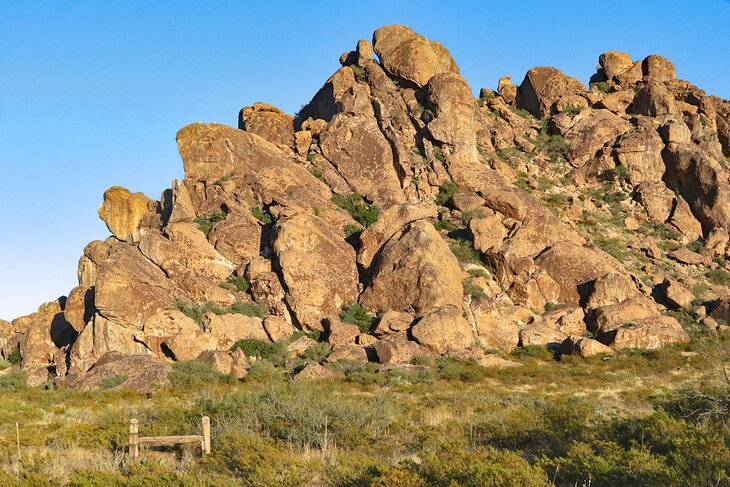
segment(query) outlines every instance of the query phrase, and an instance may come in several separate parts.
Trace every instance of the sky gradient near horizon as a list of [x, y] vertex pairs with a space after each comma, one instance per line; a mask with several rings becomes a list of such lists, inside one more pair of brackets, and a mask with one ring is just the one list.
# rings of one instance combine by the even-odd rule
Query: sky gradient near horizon
[[358, 39], [370, 39], [376, 27], [399, 22], [434, 40], [441, 41], [450, 51], [476, 95], [481, 87], [495, 88], [498, 78], [509, 73], [518, 85], [530, 67], [550, 64], [586, 83], [595, 70], [599, 54], [610, 49], [628, 52], [635, 60], [656, 52], [676, 63], [678, 76], [717, 96], [730, 99], [730, 28], [730, 4], [727, 0], [679, 1], [550, 2], [426, 1], [311, 2], [69, 1], [0, 1], [0, 219], [0, 318], [9, 320], [35, 310], [42, 303], [66, 294], [76, 285], [76, 265], [86, 243], [110, 235], [96, 214], [104, 189], [117, 184], [157, 199], [172, 180], [183, 176], [175, 139], [176, 130], [195, 121], [217, 122], [235, 126], [239, 108], [260, 101], [271, 103], [294, 114], [337, 68], [340, 53], [353, 49]]

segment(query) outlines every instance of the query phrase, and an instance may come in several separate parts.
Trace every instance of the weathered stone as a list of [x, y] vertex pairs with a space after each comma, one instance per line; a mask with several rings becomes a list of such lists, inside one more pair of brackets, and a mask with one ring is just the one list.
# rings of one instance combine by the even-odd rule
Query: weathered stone
[[258, 102], [251, 106], [244, 107], [240, 112], [238, 124], [239, 129], [255, 134], [277, 145], [282, 145], [288, 147], [294, 147], [294, 117], [286, 114], [275, 106]]
[[416, 33], [406, 26], [394, 24], [382, 27], [376, 30], [373, 36], [373, 47], [383, 66], [390, 74], [407, 80], [420, 87], [424, 86], [433, 76], [440, 73], [449, 72], [458, 74], [458, 68], [447, 50], [439, 43], [431, 41]]
[[157, 203], [141, 193], [132, 193], [128, 190], [120, 186], [114, 186], [104, 192], [104, 200], [98, 211], [99, 216], [105, 223], [110, 232], [120, 240], [126, 240], [145, 223], [149, 224], [156, 211]]
[[347, 181], [354, 191], [380, 206], [389, 206], [393, 204], [405, 203], [406, 199], [395, 171], [392, 151], [388, 142], [379, 129], [375, 118], [357, 114], [342, 113], [334, 116], [319, 138], [324, 156], [336, 167], [339, 174]]
[[524, 347], [529, 346], [546, 346], [548, 349], [555, 350], [559, 349], [566, 337], [562, 332], [551, 327], [541, 324], [533, 324], [521, 329], [519, 333], [520, 341], [520, 345]]
[[321, 320], [326, 316], [338, 314], [342, 306], [358, 301], [358, 277], [355, 252], [350, 245], [323, 220], [312, 215], [300, 214], [276, 223], [275, 232], [274, 248], [288, 293], [286, 299], [299, 324], [308, 329], [321, 329]]
[[598, 151], [606, 144], [614, 142], [619, 136], [628, 132], [631, 128], [631, 124], [608, 110], [602, 109], [586, 109], [576, 116], [577, 121], [563, 135], [568, 143], [573, 147], [568, 154], [571, 161], [577, 165], [581, 165], [595, 156]]
[[673, 251], [668, 254], [671, 258], [683, 264], [692, 265], [699, 265], [704, 263], [706, 259], [705, 257], [685, 247], [681, 247], [674, 251]]
[[442, 354], [449, 349], [464, 349], [474, 344], [474, 338], [471, 326], [462, 316], [460, 309], [453, 306], [447, 306], [436, 310], [423, 317], [411, 329], [411, 334], [417, 342], [436, 353]]
[[617, 51], [606, 51], [599, 56], [599, 61], [598, 72], [602, 74], [605, 79], [610, 80], [614, 80], [619, 75], [632, 68], [633, 63], [629, 54]]
[[485, 206], [485, 200], [475, 193], [473, 192], [458, 192], [452, 196], [451, 200], [454, 208], [460, 211], [473, 211]]
[[451, 305], [461, 310], [463, 289], [459, 263], [432, 224], [424, 221], [416, 221], [408, 226], [399, 239], [389, 241], [382, 249], [373, 269], [371, 282], [361, 295], [360, 302], [370, 311], [378, 313], [390, 310], [407, 311], [418, 317], [426, 314], [433, 310]]
[[713, 257], [716, 255], [725, 255], [730, 237], [727, 230], [720, 228], [716, 228], [710, 232], [701, 250], [701, 254], [705, 256]]
[[617, 272], [610, 272], [605, 275], [598, 278], [594, 281], [590, 294], [586, 303], [586, 309], [592, 309], [617, 304], [632, 298], [639, 298], [640, 294], [628, 276]]
[[651, 81], [639, 87], [630, 111], [636, 114], [643, 115], [655, 117], [666, 115], [678, 115], [680, 112], [673, 95], [663, 83]]
[[361, 248], [358, 254], [358, 263], [366, 268], [370, 267], [373, 259], [382, 248], [393, 236], [402, 231], [405, 226], [413, 222], [437, 217], [436, 206], [432, 203], [423, 203], [421, 204], [405, 204], [392, 206], [381, 212], [376, 222], [363, 231], [360, 237]]
[[328, 317], [323, 320], [324, 329], [327, 342], [333, 345], [354, 344], [356, 338], [360, 333], [359, 328], [355, 325], [344, 322], [338, 318], [332, 317]]
[[163, 342], [163, 349], [167, 349], [174, 359], [178, 361], [183, 361], [192, 360], [198, 357], [202, 352], [224, 348], [219, 345], [219, 337], [211, 333], [207, 333], [199, 329], [185, 329], [170, 339]]
[[368, 354], [366, 348], [352, 343], [344, 343], [342, 344], [334, 345], [333, 349], [327, 357], [326, 360], [331, 363], [335, 362], [339, 360], [344, 360], [356, 362], [367, 363], [368, 361]]
[[317, 345], [316, 341], [306, 336], [302, 336], [287, 346], [286, 350], [288, 357], [298, 357], [302, 355], [310, 348]]
[[428, 82], [428, 103], [434, 113], [434, 117], [427, 125], [428, 130], [433, 138], [448, 147], [450, 152], [447, 158], [449, 165], [456, 164], [472, 164], [478, 160], [478, 153], [476, 147], [476, 137], [473, 95], [469, 86], [463, 78], [457, 74], [449, 73], [444, 73], [435, 76]]
[[674, 343], [689, 342], [690, 338], [675, 318], [664, 316], [661, 316], [644, 320], [638, 322], [625, 325], [617, 329], [610, 345], [616, 349], [631, 348], [654, 349]]
[[398, 333], [387, 337], [375, 343], [373, 347], [378, 357], [378, 361], [382, 364], [406, 364], [411, 362], [413, 358], [419, 355], [427, 355], [429, 351], [415, 342], [408, 340], [405, 333]]
[[605, 94], [597, 104], [599, 106], [619, 115], [624, 113], [634, 100], [634, 94], [633, 90], [623, 90], [621, 91]]
[[640, 128], [620, 136], [615, 145], [614, 152], [619, 163], [628, 169], [630, 183], [636, 184], [642, 181], [660, 181], [666, 169], [662, 157], [663, 142], [659, 135], [656, 131]]
[[563, 341], [560, 349], [561, 353], [566, 354], [576, 353], [583, 357], [589, 357], [601, 354], [610, 355], [614, 354], [614, 350], [596, 340], [584, 337], [576, 336], [570, 336]]
[[676, 309], [689, 307], [695, 299], [694, 295], [678, 282], [675, 279], [665, 278], [660, 287], [662, 293], [665, 300], [670, 307]]
[[64, 307], [64, 316], [66, 321], [78, 332], [82, 331], [85, 326], [92, 318], [95, 312], [94, 301], [94, 288], [82, 285], [74, 288], [70, 291]]
[[478, 299], [471, 302], [469, 311], [472, 315], [476, 328], [477, 340], [481, 342], [484, 347], [497, 349], [507, 353], [511, 352], [519, 344], [519, 326], [515, 323], [502, 316], [497, 309], [494, 302], [486, 299]]
[[292, 334], [296, 332], [296, 328], [284, 319], [278, 316], [267, 316], [263, 321], [263, 326], [269, 338], [273, 342], [279, 342], [288, 339]]
[[691, 131], [684, 122], [671, 119], [659, 127], [658, 131], [663, 141], [667, 144], [672, 143], [685, 145], [691, 143]]
[[293, 380], [298, 381], [304, 381], [328, 379], [337, 376], [337, 374], [316, 362], [308, 362], [295, 370]]
[[373, 46], [371, 42], [367, 40], [362, 39], [357, 42], [357, 46], [356, 50], [357, 54], [357, 63], [359, 66], [363, 66], [373, 61]]
[[233, 368], [233, 359], [228, 351], [214, 350], [209, 350], [203, 352], [197, 357], [197, 361], [211, 365], [214, 370], [221, 374], [227, 375], [230, 374]]
[[589, 316], [589, 327], [591, 331], [600, 335], [610, 334], [623, 325], [629, 323], [636, 323], [648, 319], [656, 317], [659, 313], [646, 299], [630, 299], [614, 304], [608, 305], [595, 309]]
[[479, 251], [484, 253], [499, 247], [508, 234], [507, 230], [504, 226], [499, 218], [495, 216], [487, 216], [485, 217], [478, 217], [472, 218], [469, 222], [469, 229], [473, 236], [474, 247]]
[[246, 264], [259, 255], [261, 251], [262, 230], [260, 222], [256, 219], [250, 211], [229, 213], [225, 219], [214, 226], [208, 235], [208, 239], [215, 249], [219, 253], [229, 261], [238, 265]]
[[580, 94], [585, 91], [585, 87], [579, 80], [567, 76], [560, 71], [552, 67], [534, 67], [528, 71], [522, 83], [519, 87], [516, 100], [517, 106], [527, 110], [540, 119], [552, 114], [553, 104], [560, 98], [567, 95]]
[[162, 310], [145, 321], [142, 332], [135, 334], [135, 339], [143, 343], [150, 351], [154, 355], [161, 358], [166, 356], [165, 351], [162, 347], [163, 342], [171, 339], [182, 331], [193, 331], [199, 329], [198, 324], [189, 317], [177, 310]]
[[659, 55], [654, 54], [645, 58], [642, 63], [642, 69], [643, 75], [652, 80], [660, 82], [672, 80], [676, 79], [676, 70], [673, 64], [667, 59]]
[[108, 352], [97, 360], [96, 366], [87, 373], [70, 375], [59, 381], [64, 385], [71, 388], [82, 390], [97, 389], [107, 380], [111, 378], [126, 378], [118, 385], [114, 387], [117, 389], [127, 389], [134, 390], [140, 393], [146, 393], [169, 387], [170, 383], [168, 376], [172, 369], [170, 364], [148, 355], [128, 355], [118, 352]]
[[268, 342], [270, 338], [264, 329], [261, 318], [254, 316], [248, 316], [241, 314], [233, 314], [217, 315], [213, 313], [205, 313], [203, 320], [203, 324], [205, 331], [218, 338], [218, 348], [223, 349], [230, 349], [233, 344], [242, 339], [256, 339]]
[[392, 310], [387, 310], [380, 318], [373, 332], [377, 336], [382, 336], [389, 335], [394, 333], [406, 331], [410, 326], [413, 321], [413, 317], [409, 313]]
[[583, 335], [586, 331], [586, 325], [584, 320], [585, 316], [583, 309], [577, 306], [569, 305], [557, 305], [542, 315], [542, 322], [548, 326], [552, 327], [567, 335]]

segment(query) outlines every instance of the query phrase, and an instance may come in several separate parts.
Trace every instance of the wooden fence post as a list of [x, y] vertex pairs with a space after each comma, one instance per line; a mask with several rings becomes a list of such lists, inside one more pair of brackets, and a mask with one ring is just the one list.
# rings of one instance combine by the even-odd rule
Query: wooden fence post
[[139, 453], [138, 428], [138, 420], [132, 417], [129, 424], [129, 455], [134, 459], [138, 458]]
[[211, 450], [210, 437], [210, 418], [207, 416], [203, 416], [201, 420], [201, 426], [203, 438], [202, 449], [203, 456], [204, 455], [210, 454]]

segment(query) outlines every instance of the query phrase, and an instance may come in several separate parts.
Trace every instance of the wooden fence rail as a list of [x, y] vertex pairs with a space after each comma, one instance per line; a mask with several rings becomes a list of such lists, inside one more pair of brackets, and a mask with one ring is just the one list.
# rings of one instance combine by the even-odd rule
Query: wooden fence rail
[[209, 454], [211, 450], [210, 441], [210, 420], [208, 416], [201, 417], [201, 435], [163, 436], [156, 436], [140, 437], [138, 429], [138, 420], [135, 418], [130, 419], [129, 426], [129, 455], [133, 458], [138, 458], [139, 454], [140, 446], [170, 446], [201, 445], [202, 455]]

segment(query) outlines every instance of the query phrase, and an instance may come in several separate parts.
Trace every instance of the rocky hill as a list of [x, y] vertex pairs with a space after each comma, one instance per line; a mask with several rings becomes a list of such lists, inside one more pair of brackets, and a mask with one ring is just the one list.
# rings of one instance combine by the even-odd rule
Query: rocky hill
[[[652, 348], [688, 340], [697, 329], [721, 329], [730, 313], [730, 273], [725, 270], [730, 222], [730, 102], [708, 95], [687, 81], [677, 80], [673, 63], [657, 54], [636, 62], [623, 52], [604, 52], [588, 87], [551, 66], [530, 69], [518, 87], [503, 77], [496, 92], [483, 88], [477, 100], [447, 49], [401, 25], [384, 26], [339, 59], [342, 66], [295, 116], [260, 102], [240, 110], [238, 128], [199, 122], [180, 129], [177, 139], [186, 177], [163, 192], [159, 201], [121, 187], [107, 189], [99, 212], [113, 236], [86, 246], [78, 266], [79, 285], [62, 298], [42, 305], [37, 312], [2, 324], [2, 356], [18, 361], [33, 386], [50, 380], [76, 387], [92, 387], [123, 372], [126, 386], [142, 389], [165, 384], [171, 361], [201, 360], [241, 377], [252, 355], [233, 345], [284, 342], [291, 357], [326, 342], [328, 362], [343, 359], [405, 365], [418, 355], [448, 355], [492, 366], [511, 365], [498, 353], [536, 345], [583, 356], [626, 348]], [[308, 367], [310, 376], [327, 372], [314, 363]]]

